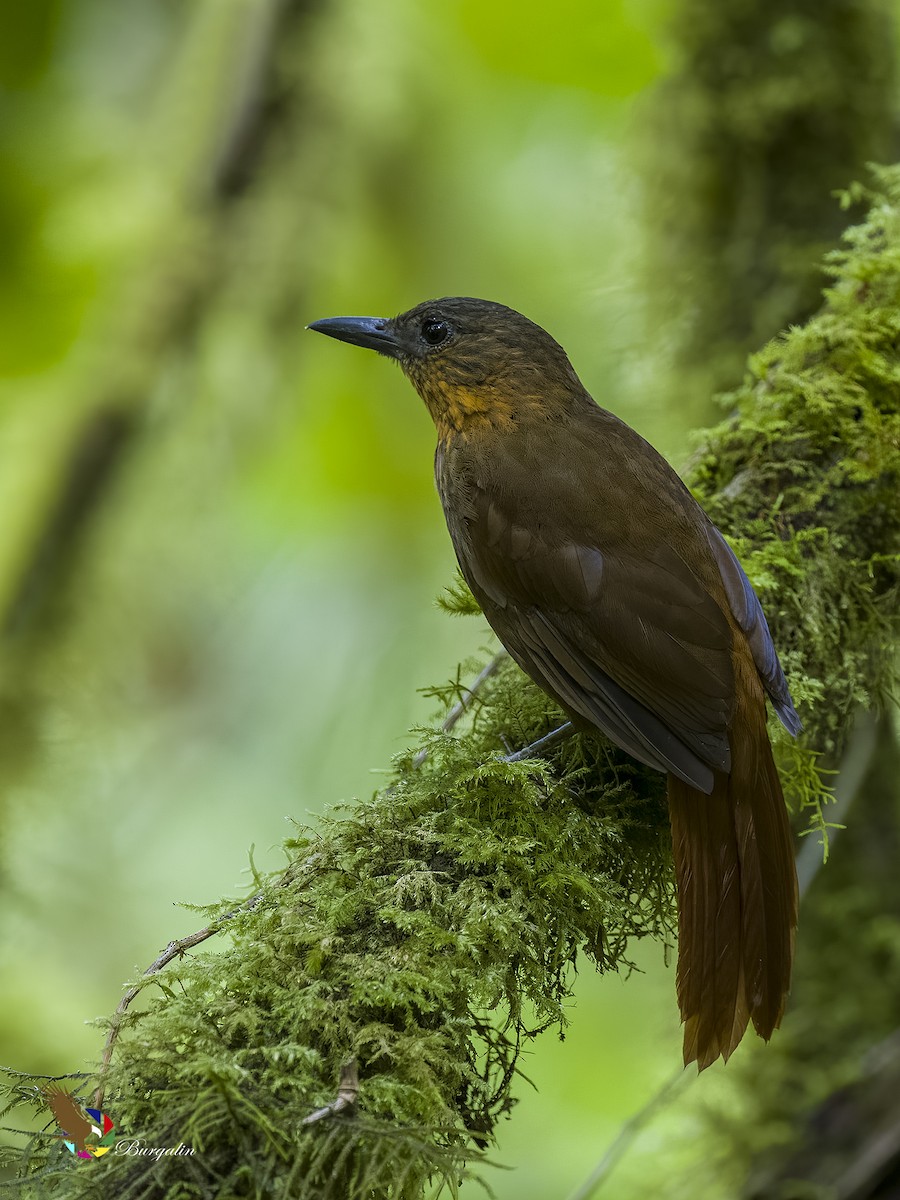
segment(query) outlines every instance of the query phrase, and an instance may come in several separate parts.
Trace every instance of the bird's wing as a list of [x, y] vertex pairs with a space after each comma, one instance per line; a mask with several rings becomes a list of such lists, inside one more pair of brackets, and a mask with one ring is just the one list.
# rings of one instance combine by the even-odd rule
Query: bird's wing
[[708, 538], [719, 568], [732, 612], [747, 637], [754, 662], [779, 718], [791, 734], [796, 736], [803, 727], [793, 705], [784, 673], [779, 660], [761, 604], [748, 578], [736, 556], [718, 529], [710, 523], [708, 529]]
[[671, 772], [703, 791], [712, 790], [712, 768], [728, 771], [730, 762], [727, 726], [733, 703], [732, 631], [724, 611], [672, 546], [660, 543], [639, 557], [622, 546], [604, 549], [555, 536], [542, 536], [517, 524], [485, 493], [473, 498], [466, 534], [454, 538], [461, 567], [493, 627], [519, 664], [568, 709], [600, 727], [621, 747], [649, 765]]

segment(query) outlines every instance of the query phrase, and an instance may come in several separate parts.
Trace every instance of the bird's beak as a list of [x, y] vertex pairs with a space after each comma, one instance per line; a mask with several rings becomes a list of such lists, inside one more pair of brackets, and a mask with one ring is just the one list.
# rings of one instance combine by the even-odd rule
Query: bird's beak
[[394, 358], [400, 357], [401, 347], [389, 319], [373, 317], [335, 317], [323, 319], [312, 323], [307, 327], [312, 330], [349, 343], [374, 350], [383, 355]]

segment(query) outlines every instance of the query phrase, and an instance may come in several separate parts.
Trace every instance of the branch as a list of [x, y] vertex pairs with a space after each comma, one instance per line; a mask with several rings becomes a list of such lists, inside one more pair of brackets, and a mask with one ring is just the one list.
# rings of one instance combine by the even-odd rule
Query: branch
[[311, 1125], [321, 1120], [345, 1113], [349, 1115], [355, 1111], [359, 1093], [359, 1086], [358, 1067], [355, 1059], [341, 1065], [340, 1083], [336, 1098], [325, 1106], [316, 1110], [303, 1120], [302, 1125]]

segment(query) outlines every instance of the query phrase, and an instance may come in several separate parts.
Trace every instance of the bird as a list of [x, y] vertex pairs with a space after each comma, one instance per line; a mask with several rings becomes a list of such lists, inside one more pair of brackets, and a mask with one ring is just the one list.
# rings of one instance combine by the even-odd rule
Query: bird
[[767, 729], [767, 698], [791, 736], [802, 729], [759, 599], [727, 541], [668, 462], [639, 433], [590, 397], [560, 344], [542, 327], [505, 305], [468, 296], [426, 301], [394, 318], [334, 317], [312, 322], [308, 329], [395, 359], [429, 411], [436, 427], [435, 480], [461, 573], [499, 640], [522, 670], [560, 706], [577, 728], [598, 730], [637, 761], [666, 774], [678, 908], [677, 996], [683, 1025], [683, 1059], [701, 1070], [733, 1053], [750, 1023], [766, 1042], [782, 1020], [791, 977], [798, 909], [798, 887], [790, 823]]
[[71, 1092], [56, 1083], [52, 1083], [45, 1086], [42, 1091], [43, 1098], [52, 1112], [63, 1135], [73, 1143], [75, 1152], [81, 1157], [90, 1157], [90, 1150], [88, 1146], [88, 1139], [100, 1135], [100, 1131], [85, 1115], [80, 1105]]

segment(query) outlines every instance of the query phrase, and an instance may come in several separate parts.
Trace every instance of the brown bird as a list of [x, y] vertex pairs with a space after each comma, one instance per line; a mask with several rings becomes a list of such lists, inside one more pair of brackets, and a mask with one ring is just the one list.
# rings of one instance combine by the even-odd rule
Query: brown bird
[[341, 317], [314, 322], [309, 328], [396, 359], [422, 398], [437, 426], [436, 482], [462, 574], [500, 640], [520, 667], [582, 727], [594, 726], [639, 761], [667, 774], [679, 908], [678, 998], [684, 1029], [684, 1060], [704, 1068], [737, 1047], [750, 1020], [765, 1040], [780, 1023], [789, 988], [798, 900], [791, 831], [766, 729], [766, 693], [785, 727], [794, 735], [801, 728], [758, 598], [732, 550], [671, 467], [636, 431], [596, 404], [581, 383], [561, 346], [542, 328], [506, 306], [468, 297], [428, 301], [395, 318]]
[[54, 1116], [61, 1131], [75, 1146], [76, 1151], [83, 1154], [86, 1150], [88, 1140], [101, 1132], [87, 1117], [73, 1094], [57, 1083], [50, 1083], [42, 1089], [44, 1099]]

